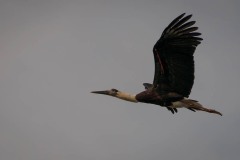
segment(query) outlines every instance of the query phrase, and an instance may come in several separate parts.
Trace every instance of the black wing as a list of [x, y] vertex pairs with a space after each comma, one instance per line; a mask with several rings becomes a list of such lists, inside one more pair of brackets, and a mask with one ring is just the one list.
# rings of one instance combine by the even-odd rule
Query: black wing
[[179, 16], [172, 21], [166, 28], [163, 32], [160, 38], [154, 46], [153, 51], [155, 63], [155, 74], [153, 84], [156, 88], [157, 85], [160, 91], [175, 92], [185, 97], [188, 97], [191, 91], [194, 81], [194, 64], [193, 55], [196, 48], [201, 42], [202, 38], [198, 37], [202, 33], [194, 32], [199, 28], [195, 27], [191, 27], [195, 24], [195, 21], [188, 21], [193, 15], [189, 15], [184, 17], [185, 13]]

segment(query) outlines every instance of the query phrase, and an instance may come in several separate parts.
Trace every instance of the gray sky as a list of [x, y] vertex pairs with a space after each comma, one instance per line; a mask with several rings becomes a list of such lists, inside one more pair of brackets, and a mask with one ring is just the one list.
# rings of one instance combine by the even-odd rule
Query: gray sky
[[[240, 38], [239, 0], [161, 0], [84, 0], [0, 0], [0, 7], [0, 160], [7, 160], [118, 160], [193, 160], [209, 159], [214, 160], [238, 159], [240, 155], [240, 108], [239, 103], [240, 60], [239, 46]], [[184, 12], [192, 15], [205, 41], [196, 49], [195, 60], [196, 65], [195, 82], [190, 98], [198, 100], [204, 105], [222, 112], [223, 116], [200, 112], [195, 113], [185, 109], [180, 109], [178, 114], [173, 115], [166, 109], [159, 106], [139, 103], [135, 104], [104, 96], [93, 95], [89, 91], [115, 88], [132, 93], [137, 93], [144, 90], [142, 83], [147, 82], [152, 83], [154, 71], [152, 48], [166, 26], [177, 16]]]

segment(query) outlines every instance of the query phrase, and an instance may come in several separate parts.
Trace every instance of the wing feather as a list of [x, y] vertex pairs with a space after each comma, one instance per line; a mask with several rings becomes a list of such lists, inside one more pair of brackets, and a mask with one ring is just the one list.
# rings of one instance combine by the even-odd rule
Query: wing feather
[[[165, 29], [162, 34], [160, 38], [154, 46], [153, 49], [155, 64], [155, 72], [153, 84], [154, 86], [159, 88], [159, 92], [163, 93], [166, 92], [175, 92], [185, 97], [188, 97], [191, 91], [194, 81], [194, 62], [193, 55], [197, 46], [201, 43], [202, 38], [198, 37], [202, 34], [197, 32], [198, 27], [193, 27], [195, 21], [187, 21], [193, 16], [189, 15], [184, 17], [185, 13], [179, 16], [172, 21]], [[162, 89], [165, 92], [161, 92]]]

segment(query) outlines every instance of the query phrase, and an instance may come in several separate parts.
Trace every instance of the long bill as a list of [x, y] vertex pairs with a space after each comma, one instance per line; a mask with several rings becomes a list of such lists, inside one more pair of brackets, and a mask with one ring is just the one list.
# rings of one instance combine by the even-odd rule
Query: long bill
[[103, 91], [93, 91], [90, 93], [101, 94], [106, 95], [110, 95], [110, 92], [107, 90]]

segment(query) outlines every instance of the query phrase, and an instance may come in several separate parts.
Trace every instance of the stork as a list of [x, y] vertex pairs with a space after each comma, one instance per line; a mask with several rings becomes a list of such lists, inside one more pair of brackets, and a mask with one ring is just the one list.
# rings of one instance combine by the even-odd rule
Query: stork
[[189, 21], [192, 15], [185, 16], [185, 12], [172, 21], [165, 29], [162, 34], [160, 38], [156, 43], [153, 48], [153, 52], [155, 65], [155, 71], [153, 83], [154, 84], [144, 83], [145, 91], [142, 92], [135, 95], [123, 92], [116, 89], [113, 89], [101, 91], [92, 91], [91, 93], [107, 95], [118, 98], [124, 100], [137, 103], [137, 102], [148, 103], [158, 105], [165, 107], [174, 114], [178, 112], [177, 108], [186, 108], [192, 111], [203, 111], [220, 115], [222, 115], [221, 113], [213, 109], [210, 109], [203, 106], [197, 101], [188, 98], [192, 89], [194, 81], [194, 59], [193, 55], [197, 46], [200, 44], [203, 39], [199, 37], [202, 34], [198, 32], [197, 33], [198, 27], [194, 27], [195, 21]]

